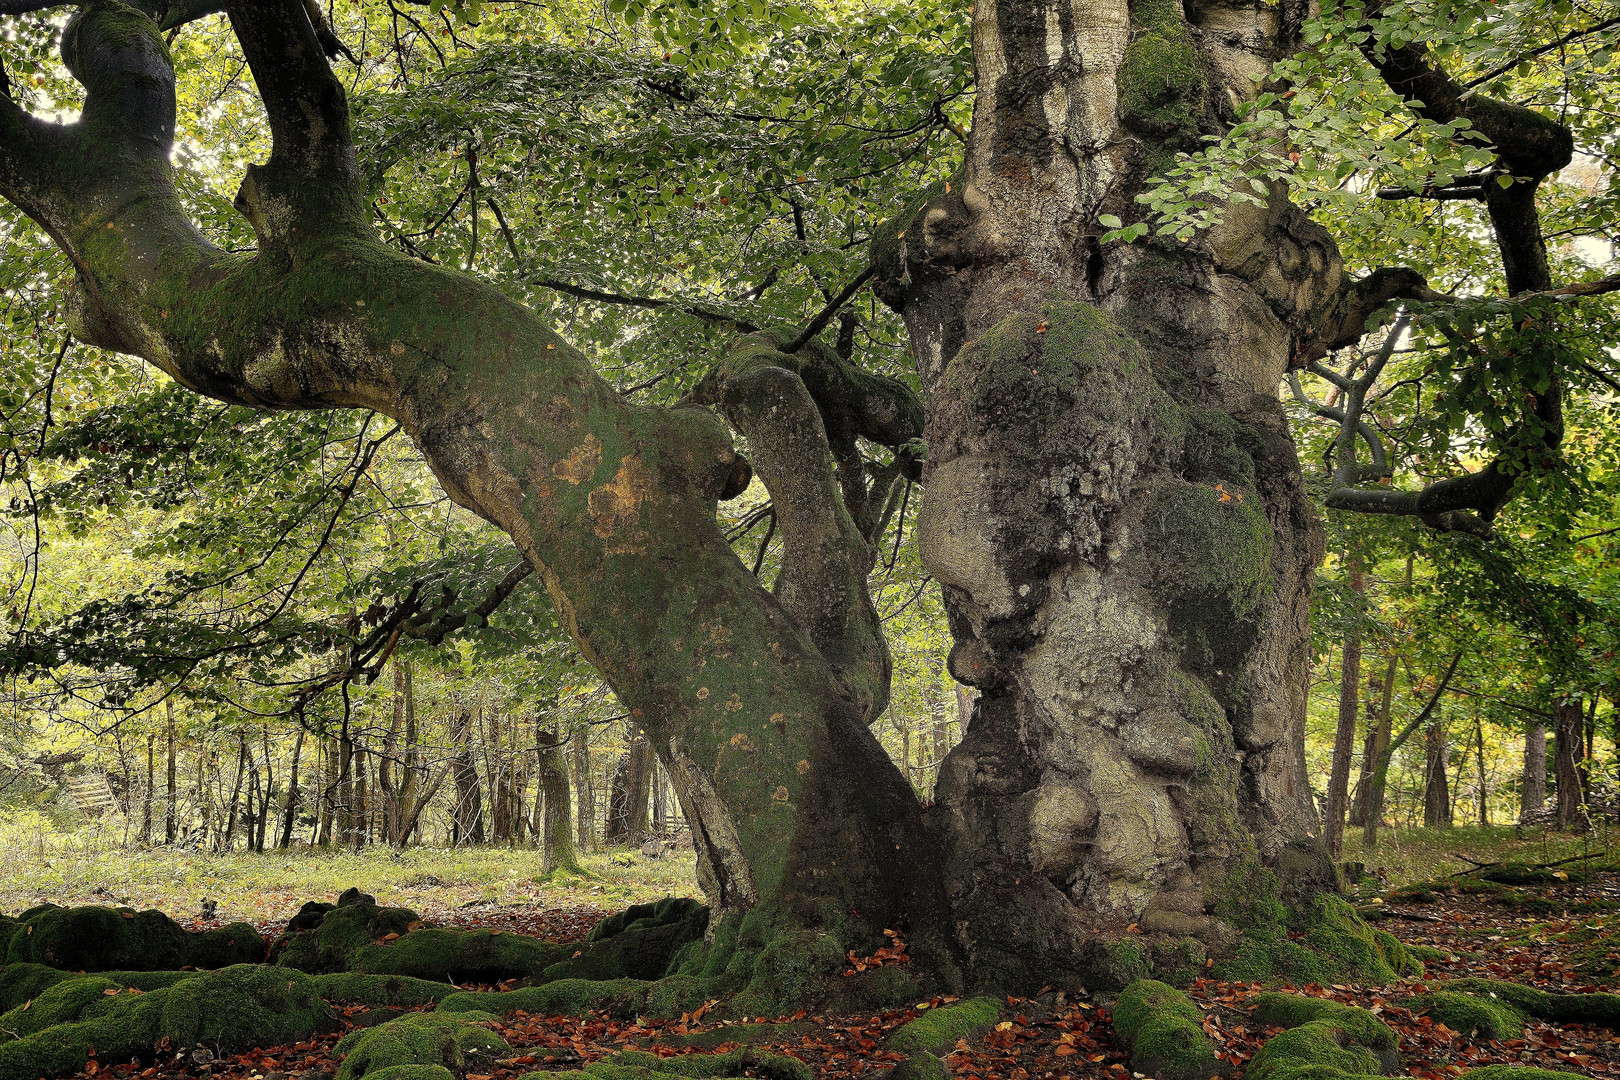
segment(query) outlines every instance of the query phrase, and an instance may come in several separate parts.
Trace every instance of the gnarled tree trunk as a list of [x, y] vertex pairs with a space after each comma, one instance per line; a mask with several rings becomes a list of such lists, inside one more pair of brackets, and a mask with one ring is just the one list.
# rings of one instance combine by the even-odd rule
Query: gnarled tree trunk
[[1103, 244], [1100, 216], [1139, 217], [1134, 197], [1172, 154], [1219, 130], [1231, 103], [1255, 92], [1250, 77], [1291, 46], [1304, 5], [1182, 5], [1164, 0], [976, 4], [972, 18], [978, 87], [966, 172], [875, 241], [880, 295], [905, 317], [927, 400], [928, 485], [917, 532], [924, 565], [943, 583], [954, 636], [950, 672], [981, 691], [968, 732], [947, 761], [936, 792], [950, 898], [972, 970], [1004, 986], [1041, 982], [1050, 972], [1083, 970], [1126, 925], [1222, 941], [1231, 933], [1208, 913], [1221, 886], [1315, 825], [1302, 767], [1309, 588], [1322, 545], [1276, 390], [1313, 314], [1341, 286], [1341, 263], [1330, 237], [1277, 194], [1266, 207], [1230, 206], [1224, 223], [1190, 243]]

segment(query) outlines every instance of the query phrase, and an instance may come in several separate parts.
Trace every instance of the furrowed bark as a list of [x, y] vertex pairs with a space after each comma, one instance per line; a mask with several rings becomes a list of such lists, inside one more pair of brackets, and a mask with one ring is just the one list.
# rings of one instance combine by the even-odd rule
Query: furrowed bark
[[[245, 257], [212, 247], [179, 208], [168, 160], [174, 124], [174, 74], [158, 31], [146, 14], [112, 0], [95, 0], [74, 17], [64, 37], [64, 57], [88, 92], [82, 120], [54, 126], [0, 100], [0, 192], [47, 229], [77, 270], [75, 334], [89, 342], [143, 357], [189, 387], [224, 401], [264, 408], [370, 407], [397, 419], [422, 450], [450, 496], [506, 531], [543, 582], [575, 642], [612, 686], [676, 777], [711, 857], [755, 883], [736, 902], [822, 897], [836, 911], [857, 908], [876, 926], [896, 925], [915, 890], [903, 868], [920, 830], [919, 812], [831, 665], [793, 617], [738, 561], [715, 525], [716, 501], [745, 485], [748, 472], [718, 418], [702, 408], [657, 409], [629, 404], [535, 314], [471, 275], [405, 258], [376, 241], [366, 221], [342, 91], [299, 0], [226, 5], [270, 118], [274, 149], [268, 161], [249, 170], [237, 202], [259, 235], [260, 251]], [[804, 862], [833, 842], [847, 845], [817, 874]]]

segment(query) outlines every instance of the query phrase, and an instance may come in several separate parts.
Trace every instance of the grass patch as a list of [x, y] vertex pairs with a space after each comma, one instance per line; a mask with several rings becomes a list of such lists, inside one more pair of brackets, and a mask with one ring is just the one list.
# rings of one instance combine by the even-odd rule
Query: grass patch
[[356, 884], [377, 897], [379, 904], [412, 908], [428, 917], [478, 902], [522, 906], [620, 908], [672, 896], [696, 896], [695, 860], [690, 850], [651, 861], [631, 851], [632, 866], [622, 866], [623, 850], [584, 855], [581, 861], [594, 878], [557, 874], [541, 881], [541, 852], [529, 848], [372, 849], [359, 853], [304, 850], [225, 854], [160, 848], [142, 851], [58, 835], [25, 845], [0, 846], [0, 912], [13, 914], [45, 901], [64, 906], [99, 904], [160, 908], [182, 923], [198, 915], [206, 898], [217, 902], [217, 918], [262, 923], [285, 920], [307, 899], [329, 900]]
[[1512, 826], [1465, 826], [1448, 829], [1406, 828], [1380, 829], [1378, 847], [1370, 852], [1363, 847], [1360, 829], [1347, 829], [1341, 860], [1362, 863], [1385, 879], [1389, 887], [1396, 888], [1470, 869], [1471, 864], [1458, 856], [1465, 855], [1479, 862], [1547, 863], [1573, 856], [1611, 851], [1620, 845], [1620, 833], [1602, 825], [1596, 834], [1567, 834], [1545, 829], [1525, 829], [1522, 834]]

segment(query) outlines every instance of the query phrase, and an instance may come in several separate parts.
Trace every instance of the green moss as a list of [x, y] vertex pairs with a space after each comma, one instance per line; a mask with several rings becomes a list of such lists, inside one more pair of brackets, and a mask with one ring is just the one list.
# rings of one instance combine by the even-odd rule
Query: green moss
[[927, 1052], [918, 1052], [910, 1055], [889, 1073], [886, 1080], [950, 1080], [951, 1073], [945, 1064], [939, 1057]]
[[1166, 137], [1166, 142], [1188, 150], [1195, 144], [1208, 93], [1208, 82], [1204, 61], [1182, 17], [1181, 5], [1173, 0], [1139, 0], [1131, 5], [1133, 36], [1127, 47], [1117, 78], [1121, 116], [1127, 124], [1141, 133]]
[[1493, 1065], [1469, 1070], [1462, 1074], [1462, 1080], [1575, 1080], [1580, 1074], [1519, 1066]]
[[173, 1046], [205, 1045], [219, 1052], [234, 1052], [251, 1047], [279, 1045], [304, 1039], [333, 1021], [314, 989], [313, 981], [301, 973], [260, 965], [238, 965], [210, 972], [194, 973], [170, 985], [142, 994], [97, 995], [82, 1003], [76, 1020], [54, 1025], [0, 1045], [0, 1080], [28, 1080], [71, 1073], [80, 1070], [93, 1046], [99, 1059], [111, 1061], [146, 1055], [163, 1039]]
[[1229, 1068], [1215, 1056], [1215, 1045], [1202, 1029], [1202, 1013], [1185, 994], [1160, 981], [1143, 979], [1132, 983], [1121, 994], [1112, 1013], [1115, 1032], [1131, 1052], [1131, 1067], [1134, 1072], [1167, 1080], [1204, 1080], [1227, 1073]]
[[22, 1037], [55, 1025], [77, 1021], [88, 1006], [100, 1002], [107, 993], [116, 994], [125, 989], [114, 981], [98, 976], [81, 976], [68, 978], [42, 990], [36, 998], [0, 1016], [0, 1033], [13, 1038]]
[[1450, 991], [1438, 991], [1411, 996], [1397, 1003], [1415, 1012], [1424, 1013], [1455, 1031], [1471, 1036], [1476, 1035], [1486, 1040], [1499, 1041], [1523, 1036], [1526, 1016], [1507, 1002], [1486, 996]]
[[382, 1006], [416, 1006], [436, 1003], [459, 991], [455, 985], [445, 982], [436, 982], [403, 976], [353, 973], [344, 972], [316, 976], [315, 982], [319, 995], [328, 1002], [343, 1004], [360, 1004]]
[[1265, 598], [1271, 583], [1271, 529], [1259, 496], [1250, 488], [1233, 483], [1202, 484], [1167, 478], [1155, 491], [1146, 522], [1146, 542], [1150, 551], [1155, 593], [1172, 605], [1211, 606], [1211, 617], [1239, 620], [1249, 617]]
[[[271, 949], [277, 964], [314, 974], [341, 971], [355, 966], [354, 960], [361, 950], [389, 934], [411, 935], [410, 926], [421, 923], [420, 917], [409, 909], [380, 906], [369, 896], [352, 891], [340, 898], [338, 905], [327, 911], [316, 928], [284, 934]], [[416, 971], [398, 971], [387, 968], [361, 968], [396, 974], [420, 975], [427, 978], [444, 977], [446, 970], [432, 971], [424, 975]]]
[[884, 1041], [885, 1049], [907, 1054], [926, 1052], [937, 1054], [947, 1054], [960, 1039], [974, 1039], [980, 1037], [1000, 1020], [1002, 1008], [999, 998], [978, 997], [931, 1009], [902, 1026]]
[[469, 1061], [491, 1060], [511, 1050], [505, 1040], [479, 1024], [495, 1019], [487, 1013], [465, 1012], [449, 1014], [438, 1011], [409, 1014], [375, 1027], [352, 1032], [339, 1041], [333, 1053], [344, 1057], [336, 1080], [354, 1080], [371, 1075], [373, 1071], [398, 1066], [440, 1066], [458, 1075], [466, 1072]]
[[175, 1045], [194, 1045], [200, 1043], [227, 1051], [297, 1042], [323, 1026], [331, 1014], [318, 994], [313, 979], [301, 973], [264, 965], [237, 965], [189, 978], [147, 997], [162, 996], [161, 1032]]
[[1275, 875], [1255, 862], [1239, 866], [1217, 890], [1217, 915], [1242, 932], [1235, 955], [1218, 961], [1212, 973], [1218, 978], [1237, 981], [1350, 982], [1385, 984], [1395, 981], [1402, 972], [1421, 972], [1421, 967], [1403, 948], [1391, 949], [1393, 939], [1370, 927], [1342, 897], [1328, 893], [1311, 894], [1311, 890], [1297, 883], [1289, 888], [1297, 904], [1292, 909], [1281, 900], [1282, 889]]
[[1457, 979], [1438, 984], [1445, 991], [1472, 994], [1505, 1004], [1530, 1017], [1551, 1022], [1589, 1024], [1620, 1030], [1620, 996], [1608, 993], [1565, 994], [1548, 992], [1510, 982], [1479, 979]]
[[1367, 1048], [1339, 1041], [1334, 1030], [1326, 1024], [1312, 1023], [1286, 1031], [1268, 1040], [1247, 1066], [1244, 1080], [1336, 1080], [1340, 1076], [1381, 1075], [1378, 1058]]
[[1371, 1051], [1385, 1072], [1399, 1065], [1399, 1042], [1397, 1034], [1368, 1010], [1342, 1004], [1328, 999], [1278, 993], [1266, 993], [1257, 998], [1253, 1016], [1261, 1023], [1291, 1029], [1311, 1024], [1325, 1025], [1342, 1034], [1342, 1040]]
[[642, 1051], [628, 1051], [594, 1063], [583, 1070], [531, 1074], [523, 1080], [673, 1080], [678, 1077], [696, 1080], [716, 1080], [742, 1076], [746, 1070], [769, 1080], [813, 1080], [814, 1074], [806, 1064], [790, 1056], [765, 1053], [747, 1048], [739, 1048], [723, 1054], [662, 1057]]
[[385, 1067], [368, 1071], [365, 1075], [368, 1080], [458, 1080], [455, 1074], [441, 1065], [404, 1064]]
[[38, 963], [69, 971], [142, 970], [171, 970], [189, 966], [204, 968], [263, 960], [266, 942], [250, 925], [240, 923], [201, 934], [190, 934], [160, 911], [94, 906], [67, 908], [44, 906], [34, 909], [15, 927], [6, 943], [5, 963]]
[[407, 933], [394, 942], [360, 946], [348, 955], [348, 967], [356, 972], [400, 975], [429, 980], [493, 982], [537, 976], [574, 953], [583, 951], [580, 946], [541, 941], [524, 935], [485, 930], [420, 929]]
[[553, 962], [544, 970], [543, 977], [548, 980], [572, 978], [601, 980], [621, 978], [658, 979], [671, 969], [681, 949], [702, 939], [708, 923], [708, 909], [698, 901], [681, 898], [667, 898], [654, 904], [635, 905], [595, 926], [583, 947], [557, 950], [568, 958]]
[[581, 980], [561, 980], [505, 992], [461, 992], [449, 995], [440, 1002], [437, 1012], [444, 1013], [478, 1011], [505, 1014], [520, 1010], [537, 1015], [566, 1015], [581, 1016], [628, 1001], [637, 1002], [645, 1000], [648, 984], [633, 979], [604, 982]]

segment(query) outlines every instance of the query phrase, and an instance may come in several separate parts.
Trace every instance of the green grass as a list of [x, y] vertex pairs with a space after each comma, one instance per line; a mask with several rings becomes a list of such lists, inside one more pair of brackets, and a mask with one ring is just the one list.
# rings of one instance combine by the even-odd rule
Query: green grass
[[1361, 829], [1347, 829], [1341, 861], [1357, 861], [1383, 876], [1391, 888], [1448, 875], [1470, 868], [1471, 864], [1458, 856], [1465, 855], [1480, 862], [1506, 862], [1545, 863], [1589, 853], [1602, 852], [1620, 845], [1620, 833], [1600, 825], [1596, 833], [1585, 835], [1554, 832], [1550, 830], [1526, 829], [1521, 837], [1512, 826], [1461, 826], [1449, 829], [1403, 828], [1380, 830], [1378, 848], [1369, 852], [1363, 848]]
[[581, 858], [591, 877], [540, 881], [541, 852], [526, 848], [407, 849], [399, 854], [384, 846], [356, 854], [306, 850], [230, 855], [170, 849], [135, 850], [74, 836], [40, 833], [14, 844], [0, 819], [0, 913], [12, 914], [44, 901], [64, 905], [115, 903], [157, 908], [182, 921], [199, 915], [204, 898], [216, 901], [218, 919], [258, 922], [286, 919], [306, 900], [329, 900], [354, 885], [386, 904], [410, 907], [428, 917], [478, 902], [517, 906], [620, 908], [669, 896], [697, 896], [693, 854], [689, 851], [652, 861], [630, 852], [633, 865], [624, 866], [625, 851], [610, 851]]

